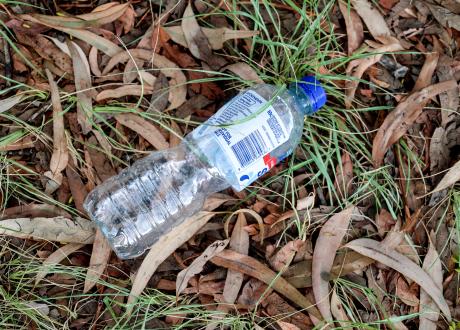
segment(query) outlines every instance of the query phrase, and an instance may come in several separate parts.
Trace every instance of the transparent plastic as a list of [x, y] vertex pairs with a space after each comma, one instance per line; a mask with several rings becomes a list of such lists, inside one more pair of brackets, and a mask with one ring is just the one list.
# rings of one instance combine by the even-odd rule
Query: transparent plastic
[[[97, 224], [119, 258], [125, 259], [137, 257], [145, 252], [163, 235], [168, 232], [180, 222], [201, 210], [207, 196], [230, 187], [237, 187], [239, 178], [234, 173], [228, 159], [213, 135], [204, 136], [197, 139], [193, 138], [193, 134], [189, 134], [178, 147], [167, 150], [155, 152], [140, 160], [94, 189], [85, 200], [84, 207], [93, 221]], [[250, 89], [269, 101], [289, 133], [289, 139], [269, 153], [279, 161], [291, 153], [297, 145], [302, 134], [304, 116], [313, 112], [310, 98], [294, 84], [283, 91], [273, 85], [259, 84]]]

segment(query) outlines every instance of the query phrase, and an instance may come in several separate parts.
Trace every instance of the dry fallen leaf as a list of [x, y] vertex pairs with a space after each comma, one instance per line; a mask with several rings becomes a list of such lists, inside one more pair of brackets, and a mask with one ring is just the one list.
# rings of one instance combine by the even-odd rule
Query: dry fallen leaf
[[332, 216], [321, 229], [314, 248], [312, 264], [312, 275], [313, 291], [318, 308], [326, 321], [332, 321], [332, 316], [330, 306], [329, 293], [330, 295], [329, 281], [324, 274], [330, 274], [334, 261], [336, 253], [342, 242], [343, 238], [347, 232], [353, 211], [356, 207], [352, 206]]
[[[247, 255], [249, 250], [249, 237], [248, 233], [243, 229], [246, 225], [246, 219], [244, 213], [240, 213], [238, 216], [237, 221], [233, 229], [232, 235], [230, 239], [229, 248], [241, 254]], [[225, 303], [231, 304], [235, 302], [237, 298], [239, 292], [243, 283], [243, 274], [237, 271], [229, 269], [227, 273], [223, 294], [223, 299]]]
[[[234, 30], [227, 28], [210, 28], [202, 27], [201, 29], [206, 37], [212, 49], [215, 50], [222, 49], [225, 41], [234, 39], [249, 38], [254, 36], [258, 34], [258, 31], [244, 30]], [[179, 26], [173, 26], [169, 27], [162, 27], [168, 34], [174, 42], [184, 47], [188, 47], [182, 28]]]
[[383, 38], [384, 44], [371, 50], [372, 52], [377, 54], [371, 56], [358, 59], [351, 61], [347, 67], [346, 71], [348, 76], [352, 77], [354, 79], [346, 81], [346, 88], [345, 95], [346, 93], [345, 104], [346, 108], [350, 108], [356, 92], [356, 90], [359, 84], [359, 81], [368, 68], [380, 61], [384, 53], [393, 52], [403, 50], [403, 48], [397, 39], [393, 38]]
[[[420, 315], [419, 319], [420, 321], [419, 330], [437, 330], [437, 322], [439, 318], [439, 308], [423, 288], [420, 288]], [[440, 290], [442, 290], [443, 276], [441, 260], [436, 250], [434, 243], [430, 239], [428, 251], [425, 257], [422, 267], [433, 280], [434, 284], [437, 285]], [[434, 232], [431, 232], [431, 237], [434, 237]]]
[[2, 99], [0, 101], [0, 114], [9, 110], [22, 101], [27, 97], [27, 94], [23, 93], [21, 94], [15, 95], [11, 97]]
[[95, 229], [95, 225], [91, 222], [83, 218], [77, 217], [72, 220], [61, 216], [51, 218], [44, 218], [40, 217], [34, 218], [24, 218], [8, 219], [0, 221], [0, 235], [4, 235], [27, 239], [52, 241], [64, 243], [73, 243], [90, 244], [94, 242]]
[[408, 129], [418, 117], [426, 104], [430, 101], [430, 99], [441, 93], [457, 87], [457, 84], [455, 80], [451, 80], [432, 85], [414, 93], [413, 93], [403, 101], [399, 103], [397, 107], [386, 117], [384, 122], [380, 127], [374, 139], [373, 143], [372, 156], [375, 167], [379, 167], [382, 164], [384, 156], [388, 149], [406, 133]]
[[457, 161], [449, 170], [443, 177], [436, 187], [432, 192], [432, 193], [441, 191], [442, 190], [446, 189], [453, 185], [459, 180], [460, 180], [460, 161]]
[[230, 240], [226, 239], [227, 240], [216, 241], [207, 247], [198, 258], [195, 259], [189, 266], [178, 273], [176, 280], [176, 296], [179, 296], [187, 286], [188, 283], [191, 278], [202, 271], [205, 264], [213, 257], [217, 254], [225, 249], [228, 244]]
[[400, 298], [403, 303], [409, 306], [415, 307], [419, 307], [420, 302], [416, 293], [411, 288], [406, 281], [402, 276], [397, 277], [396, 286], [396, 296]]
[[72, 253], [78, 250], [86, 244], [78, 243], [71, 243], [63, 246], [58, 249], [48, 256], [44, 261], [40, 271], [37, 272], [36, 280], [35, 283], [37, 284], [49, 273], [49, 269], [54, 265], [58, 264]]
[[228, 70], [232, 72], [241, 78], [245, 81], [250, 81], [256, 83], [264, 83], [263, 81], [256, 72], [253, 68], [246, 63], [242, 62], [238, 62], [238, 63], [231, 64], [224, 67], [220, 70], [223, 71]]
[[285, 271], [292, 261], [295, 255], [301, 248], [305, 243], [301, 240], [297, 239], [297, 240], [290, 241], [281, 248], [274, 256], [270, 258], [269, 262], [271, 266], [275, 271], [280, 272]]
[[166, 234], [162, 235], [160, 239], [153, 245], [147, 255], [144, 259], [134, 279], [127, 305], [131, 305], [135, 301], [136, 297], [140, 295], [146, 286], [151, 277], [155, 272], [158, 266], [179, 247], [190, 239], [202, 227], [215, 215], [211, 211], [228, 200], [229, 196], [217, 194], [207, 199], [202, 211], [195, 215], [185, 220]]
[[361, 238], [350, 242], [344, 246], [394, 269], [403, 275], [417, 283], [433, 300], [444, 314], [448, 321], [451, 322], [451, 313], [441, 290], [429, 275], [410, 259], [381, 243], [371, 239]]
[[193, 56], [206, 62], [214, 69], [218, 69], [227, 63], [221, 56], [213, 54], [213, 53], [210, 45], [207, 38], [199, 26], [194, 13], [190, 1], [184, 12], [181, 23], [181, 27], [188, 47]]
[[158, 128], [141, 117], [136, 115], [132, 113], [128, 113], [124, 114], [120, 114], [115, 116], [116, 120], [123, 125], [131, 129], [137, 133], [150, 143], [154, 147], [158, 150], [163, 150], [169, 148], [169, 144], [161, 133]]
[[149, 95], [153, 93], [153, 87], [148, 85], [125, 85], [120, 87], [112, 89], [107, 89], [102, 91], [98, 93], [95, 99], [98, 102], [108, 99], [113, 99], [120, 98], [126, 96], [140, 96]]
[[91, 96], [92, 92], [91, 88], [92, 88], [90, 68], [88, 61], [84, 53], [78, 45], [71, 41], [67, 41], [67, 45], [71, 54], [73, 65], [74, 78], [77, 100], [77, 120], [81, 127], [84, 135], [91, 131], [92, 127], [91, 123], [92, 111], [92, 100]]
[[331, 303], [331, 312], [334, 318], [340, 325], [342, 330], [352, 330], [353, 328], [349, 326], [349, 321], [348, 317], [336, 292], [336, 290], [332, 290]]
[[307, 297], [302, 294], [283, 278], [276, 275], [276, 273], [252, 257], [246, 256], [230, 250], [224, 250], [216, 256], [211, 259], [211, 262], [219, 266], [235, 270], [243, 273], [260, 280], [282, 295], [301, 307], [316, 318], [321, 319], [321, 316], [318, 310]]
[[111, 252], [111, 248], [108, 242], [99, 229], [97, 229], [95, 234], [92, 252], [89, 265], [86, 276], [84, 286], [83, 292], [86, 293], [95, 285], [103, 273], [108, 263], [110, 256]]
[[271, 292], [260, 299], [260, 303], [265, 309], [266, 313], [278, 322], [284, 322], [286, 327], [291, 325], [296, 327], [296, 329], [305, 330], [311, 330], [313, 326], [312, 322], [309, 317], [300, 311], [297, 310], [286, 302], [280, 295], [275, 292]]
[[339, 4], [339, 8], [344, 18], [346, 27], [348, 44], [348, 55], [351, 55], [355, 50], [359, 48], [362, 43], [364, 39], [363, 25], [360, 18], [354, 9], [349, 6], [346, 2], [341, 0], [337, 3]]
[[31, 20], [53, 28], [65, 28], [78, 29], [101, 26], [113, 22], [123, 14], [129, 5], [129, 3], [119, 4], [111, 3], [110, 6], [102, 5], [102, 9], [95, 8], [91, 13], [77, 15], [73, 17], [65, 16], [54, 16], [37, 14], [27, 15], [21, 15], [22, 19]]
[[187, 81], [185, 76], [175, 63], [172, 62], [165, 57], [144, 49], [132, 49], [120, 52], [111, 58], [102, 72], [103, 76], [111, 71], [117, 64], [125, 62], [129, 60], [132, 61], [132, 58], [140, 59], [152, 64], [158, 68], [166, 77], [170, 78], [169, 85], [170, 83], [170, 90], [169, 99], [170, 105], [167, 110], [176, 109], [186, 101], [187, 89], [186, 85]]
[[45, 172], [44, 174], [49, 180], [46, 185], [45, 192], [50, 194], [56, 190], [60, 186], [63, 177], [61, 172], [67, 167], [69, 157], [68, 153], [67, 142], [64, 129], [64, 119], [59, 94], [58, 88], [50, 71], [46, 68], [46, 73], [48, 78], [51, 91], [51, 98], [53, 110], [53, 151], [50, 162], [50, 171]]
[[278, 320], [276, 322], [279, 326], [281, 330], [301, 330], [300, 328], [293, 324]]
[[438, 63], [439, 53], [435, 51], [427, 54], [425, 61], [416, 82], [414, 87], [412, 91], [415, 92], [420, 90], [430, 85], [436, 68]]
[[340, 199], [346, 199], [351, 195], [353, 187], [352, 183], [353, 177], [353, 164], [349, 153], [345, 151], [341, 158], [341, 164], [338, 165], [336, 169], [336, 176], [334, 186]]
[[366, 25], [371, 35], [375, 38], [390, 36], [391, 32], [382, 15], [376, 8], [374, 8], [370, 1], [366, 0], [350, 0], [354, 8], [358, 14], [362, 19]]

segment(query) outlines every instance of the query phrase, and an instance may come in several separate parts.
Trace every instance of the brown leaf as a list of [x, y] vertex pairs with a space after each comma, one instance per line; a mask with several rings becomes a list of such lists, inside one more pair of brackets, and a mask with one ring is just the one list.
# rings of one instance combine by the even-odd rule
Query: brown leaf
[[148, 95], [153, 93], [153, 87], [148, 85], [126, 85], [113, 89], [107, 89], [102, 91], [98, 93], [95, 99], [98, 102], [108, 99], [113, 99], [120, 98], [126, 96], [141, 96]]
[[48, 194], [54, 192], [62, 181], [62, 171], [67, 167], [69, 154], [68, 153], [67, 142], [64, 129], [64, 119], [61, 106], [58, 88], [50, 71], [46, 68], [46, 73], [48, 78], [51, 91], [51, 95], [53, 110], [53, 151], [50, 162], [50, 171], [45, 172], [45, 176], [59, 185], [52, 187], [47, 184], [45, 190]]
[[92, 46], [90, 51], [89, 53], [88, 60], [91, 70], [91, 71], [94, 75], [98, 77], [102, 76], [102, 74], [99, 68], [98, 59], [98, 50], [96, 47]]
[[[244, 213], [240, 213], [238, 216], [237, 221], [233, 229], [232, 235], [230, 239], [229, 248], [232, 250], [241, 254], [247, 255], [249, 250], [249, 237], [248, 233], [243, 228], [247, 225], [246, 220]], [[244, 274], [233, 270], [229, 269], [227, 275], [223, 292], [223, 299], [225, 303], [231, 304], [235, 302], [237, 298], [240, 289], [243, 283]]]
[[54, 241], [64, 243], [73, 243], [90, 244], [94, 241], [95, 225], [91, 222], [85, 219], [77, 217], [72, 220], [61, 216], [52, 218], [24, 218], [8, 219], [0, 221], [0, 235], [6, 235], [26, 239]]
[[405, 256], [379, 242], [365, 238], [361, 238], [348, 243], [344, 246], [361, 254], [371, 258], [385, 265], [394, 269], [406, 277], [411, 279], [427, 292], [444, 314], [448, 321], [450, 322], [451, 316], [449, 308], [444, 298], [441, 290], [429, 275], [416, 264]]
[[97, 229], [95, 235], [91, 257], [85, 280], [83, 292], [86, 293], [96, 284], [98, 280], [102, 275], [104, 271], [107, 266], [110, 256], [111, 252], [111, 248], [108, 242], [99, 229]]
[[[439, 318], [439, 308], [426, 291], [422, 287], [420, 290], [420, 321], [419, 330], [437, 330], [437, 322]], [[434, 243], [430, 240], [428, 251], [425, 257], [422, 268], [432, 279], [435, 285], [442, 291], [443, 276], [441, 260], [436, 250]], [[430, 237], [435, 237], [432, 231]]]
[[384, 53], [393, 52], [398, 51], [403, 49], [398, 40], [394, 38], [387, 38], [382, 46], [376, 48], [372, 50], [374, 52], [378, 54], [351, 61], [346, 69], [347, 75], [354, 79], [346, 82], [346, 95], [345, 102], [346, 108], [350, 108], [357, 88], [359, 84], [359, 81], [368, 68], [375, 64], [375, 63], [379, 62]]
[[381, 209], [380, 213], [376, 216], [376, 220], [377, 228], [378, 232], [381, 237], [384, 237], [386, 233], [390, 231], [390, 230], [396, 223], [396, 222], [393, 218], [393, 216], [385, 209]]
[[250, 81], [256, 83], [264, 83], [255, 70], [250, 66], [246, 63], [242, 62], [232, 64], [228, 65], [221, 69], [221, 71], [229, 70], [241, 78], [245, 81]]
[[432, 192], [432, 193], [441, 191], [442, 190], [446, 189], [453, 185], [459, 180], [460, 180], [460, 161], [457, 161], [449, 170], [443, 177], [436, 187]]
[[170, 136], [169, 140], [171, 149], [172, 148], [178, 146], [182, 141], [183, 134], [179, 126], [176, 121], [172, 120], [170, 124], [171, 128]]
[[134, 26], [136, 16], [137, 16], [135, 11], [132, 6], [133, 5], [129, 5], [123, 13], [118, 19], [116, 23], [116, 34], [120, 36], [123, 29], [124, 34], [126, 34], [130, 32]]
[[3, 210], [0, 214], [0, 220], [6, 219], [31, 217], [29, 218], [40, 217], [51, 217], [62, 216], [70, 219], [71, 215], [64, 210], [56, 206], [48, 204], [28, 204], [11, 207]]
[[225, 195], [217, 194], [207, 199], [202, 211], [195, 215], [185, 220], [181, 223], [173, 228], [169, 233], [162, 235], [158, 241], [151, 248], [147, 255], [144, 259], [134, 279], [129, 298], [127, 304], [130, 305], [135, 301], [136, 297], [140, 295], [146, 286], [151, 277], [162, 262], [179, 247], [186, 242], [215, 215], [211, 211], [218, 207], [230, 198]]
[[92, 112], [92, 97], [91, 99], [92, 89], [90, 67], [85, 55], [79, 46], [75, 43], [68, 40], [67, 45], [71, 54], [73, 65], [73, 69], [75, 80], [74, 79], [77, 98], [77, 120], [81, 127], [83, 134], [87, 134], [92, 128], [91, 122]]
[[430, 141], [429, 149], [430, 153], [429, 160], [430, 158], [430, 171], [431, 175], [434, 175], [432, 179], [433, 184], [438, 184], [441, 178], [441, 175], [435, 175], [443, 171], [448, 167], [450, 159], [450, 155], [449, 151], [447, 138], [446, 134], [446, 130], [442, 127], [437, 127], [434, 131]]
[[340, 325], [342, 330], [352, 330], [353, 328], [349, 326], [349, 320], [347, 315], [342, 305], [341, 301], [337, 295], [336, 290], [332, 290], [331, 303], [331, 312], [334, 318]]
[[295, 329], [308, 330], [312, 329], [313, 325], [309, 317], [303, 313], [297, 310], [288, 304], [281, 296], [274, 292], [261, 299], [261, 304], [265, 309], [267, 313], [275, 319], [281, 318], [277, 321], [281, 328], [282, 324], [287, 327], [292, 325]]
[[348, 4], [340, 0], [338, 3], [339, 4], [339, 8], [344, 18], [346, 27], [348, 44], [348, 55], [351, 55], [355, 50], [359, 48], [363, 41], [364, 37], [363, 26], [361, 20], [355, 10], [351, 8]]
[[21, 18], [42, 24], [54, 28], [64, 28], [77, 29], [101, 26], [112, 22], [122, 15], [130, 4], [128, 3], [122, 4], [110, 3], [96, 8], [90, 13], [79, 15], [73, 17], [67, 16], [54, 16], [37, 14], [27, 15], [20, 15]]
[[199, 26], [192, 8], [191, 2], [189, 2], [184, 12], [183, 17], [181, 23], [181, 27], [188, 47], [193, 56], [204, 61], [208, 63], [212, 68], [217, 69], [221, 67], [226, 64], [226, 61], [221, 57], [217, 55], [213, 54], [212, 50], [207, 38]]
[[389, 148], [405, 134], [407, 130], [418, 117], [422, 111], [424, 106], [430, 101], [430, 99], [441, 93], [457, 87], [457, 84], [455, 80], [451, 80], [432, 85], [414, 93], [413, 93], [403, 101], [399, 103], [397, 107], [386, 117], [384, 122], [379, 129], [374, 139], [373, 144], [372, 156], [375, 167], [379, 167], [382, 163], [385, 154]]
[[85, 199], [88, 192], [80, 176], [76, 171], [71, 161], [71, 165], [66, 167], [66, 175], [69, 185], [70, 190], [76, 207], [79, 212], [85, 213], [83, 206], [84, 199]]
[[124, 114], [120, 114], [115, 116], [116, 120], [123, 125], [131, 129], [137, 133], [145, 139], [154, 147], [158, 150], [163, 150], [169, 148], [169, 144], [156, 126], [152, 124], [143, 118], [132, 113], [126, 113]]
[[376, 39], [383, 36], [383, 37], [390, 36], [391, 32], [386, 23], [385, 20], [378, 10], [374, 8], [368, 0], [352, 0], [351, 2], [354, 8], [358, 14], [363, 20], [367, 27], [371, 35]]
[[[460, 15], [456, 14], [452, 12], [445, 6], [440, 6], [436, 5], [426, 2], [425, 4], [428, 6], [431, 12], [438, 22], [447, 28], [452, 28], [460, 32]], [[453, 2], [457, 9], [458, 7], [458, 2]], [[444, 4], [441, 1], [440, 4]]]
[[279, 326], [281, 330], [300, 330], [302, 329], [293, 324], [278, 320], [276, 321]]
[[22, 93], [10, 97], [8, 98], [4, 98], [0, 100], [0, 114], [9, 110], [22, 101], [27, 97], [27, 94], [26, 93]]
[[[243, 30], [233, 30], [225, 27], [221, 28], [211, 28], [201, 27], [202, 31], [206, 37], [212, 49], [215, 50], [222, 49], [225, 41], [234, 39], [249, 38], [259, 34], [259, 31]], [[168, 34], [174, 42], [184, 47], [188, 47], [182, 28], [179, 26], [172, 26], [168, 27], [162, 27]]]
[[425, 61], [418, 77], [412, 92], [416, 92], [430, 85], [431, 85], [432, 78], [436, 69], [438, 63], [439, 55], [438, 51], [433, 51], [435, 52], [427, 53]]
[[396, 295], [400, 298], [403, 303], [409, 306], [415, 307], [419, 306], [420, 302], [417, 296], [417, 293], [412, 290], [402, 276], [399, 276], [396, 282]]
[[351, 195], [353, 187], [352, 183], [353, 177], [353, 164], [349, 153], [345, 151], [342, 155], [341, 160], [341, 164], [337, 166], [336, 173], [336, 178], [334, 183], [334, 187], [336, 188], [339, 199], [346, 199]]
[[37, 274], [35, 284], [38, 284], [49, 272], [50, 267], [59, 263], [66, 258], [72, 253], [78, 250], [86, 244], [79, 243], [71, 243], [63, 246], [58, 249], [48, 256], [44, 261], [40, 271]]
[[332, 216], [322, 227], [315, 245], [312, 263], [312, 275], [313, 291], [318, 308], [326, 321], [332, 321], [329, 296], [330, 292], [328, 277], [331, 271], [336, 253], [342, 242], [342, 240], [348, 229], [352, 214], [355, 207], [352, 206]]
[[194, 276], [202, 271], [205, 264], [213, 257], [217, 254], [225, 249], [229, 242], [229, 239], [225, 239], [227, 240], [216, 241], [207, 247], [200, 256], [193, 261], [187, 268], [178, 273], [176, 280], [176, 296], [179, 296], [186, 287], [190, 279]]
[[28, 148], [33, 148], [35, 144], [35, 142], [31, 135], [27, 135], [29, 136], [21, 137], [17, 140], [9, 142], [5, 145], [0, 145], [0, 151], [9, 151], [20, 150]]
[[292, 261], [295, 255], [301, 248], [305, 243], [304, 241], [298, 239], [296, 240], [290, 241], [279, 250], [269, 261], [271, 266], [275, 271], [280, 272], [285, 271]]
[[167, 110], [176, 109], [185, 102], [187, 93], [186, 85], [187, 81], [185, 76], [182, 71], [178, 68], [176, 64], [170, 61], [165, 57], [144, 49], [131, 49], [129, 50], [120, 52], [113, 56], [107, 64], [102, 73], [104, 75], [110, 72], [117, 64], [125, 62], [134, 58], [141, 59], [148, 62], [152, 62], [153, 65], [159, 68], [164, 75], [169, 78], [170, 90], [169, 99], [170, 105]]
[[315, 306], [311, 303], [309, 299], [303, 295], [285, 280], [284, 278], [280, 277], [273, 271], [252, 257], [246, 256], [230, 250], [224, 250], [216, 256], [211, 259], [211, 262], [219, 266], [235, 270], [258, 279], [268, 285], [282, 295], [306, 310], [316, 318], [321, 319], [321, 315]]

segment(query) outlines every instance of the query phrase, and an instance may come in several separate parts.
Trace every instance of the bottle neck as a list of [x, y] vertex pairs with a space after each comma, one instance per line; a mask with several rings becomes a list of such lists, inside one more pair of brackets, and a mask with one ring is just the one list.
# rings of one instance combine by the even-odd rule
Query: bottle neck
[[294, 97], [298, 107], [302, 113], [306, 116], [313, 114], [315, 112], [312, 106], [312, 102], [311, 100], [303, 90], [295, 83], [291, 83], [288, 88], [288, 92]]

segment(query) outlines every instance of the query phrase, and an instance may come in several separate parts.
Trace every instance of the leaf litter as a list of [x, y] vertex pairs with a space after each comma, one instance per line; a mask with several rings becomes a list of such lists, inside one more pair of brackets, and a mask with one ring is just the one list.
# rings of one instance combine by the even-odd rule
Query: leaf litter
[[[100, 5], [63, 4], [40, 9], [4, 4], [5, 35], [13, 38], [0, 51], [2, 97], [0, 101], [0, 173], [7, 175], [0, 188], [1, 215], [0, 231], [7, 247], [39, 241], [29, 249], [42, 264], [32, 278], [37, 284], [31, 290], [38, 296], [52, 296], [66, 288], [57, 283], [79, 283], [74, 292], [111, 298], [86, 314], [69, 298], [61, 303], [75, 312], [73, 325], [92, 323], [91, 328], [115, 326], [126, 307], [130, 316], [146, 320], [142, 305], [154, 292], [169, 295], [177, 288], [176, 307], [192, 302], [203, 312], [213, 312], [209, 329], [216, 328], [236, 315], [244, 320], [251, 315], [253, 327], [292, 329], [310, 329], [315, 325], [348, 328], [357, 320], [373, 322], [388, 314], [395, 328], [433, 329], [447, 326], [445, 319], [458, 319], [456, 292], [456, 251], [453, 247], [456, 219], [453, 199], [458, 192], [459, 169], [458, 60], [453, 57], [458, 39], [458, 11], [451, 1], [425, 3], [393, 0], [369, 1], [334, 2], [324, 16], [315, 9], [300, 12], [293, 2], [268, 1], [256, 9], [252, 3], [216, 3], [212, 6], [199, 1], [168, 2], [163, 6], [141, 2], [110, 2]], [[242, 86], [299, 77], [306, 71], [317, 74], [327, 83], [330, 109], [306, 120], [308, 127], [295, 154], [275, 168], [261, 188], [238, 193], [228, 190], [207, 200], [206, 208], [160, 239], [144, 257], [129, 262], [118, 260], [96, 226], [87, 219], [82, 205], [87, 192], [143, 155], [134, 151], [162, 150], [178, 145], [196, 124], [207, 119]], [[326, 41], [304, 52], [273, 37], [280, 34], [302, 40], [316, 24], [303, 25], [309, 18], [327, 32], [322, 38], [335, 34], [337, 50]], [[378, 290], [378, 313], [371, 313], [368, 299], [356, 290], [350, 295], [329, 285], [342, 279]], [[195, 313], [171, 310], [138, 327], [186, 326]], [[77, 278], [55, 271], [77, 266], [87, 272]], [[43, 311], [51, 317], [56, 311], [41, 300], [30, 308]], [[329, 155], [326, 168], [312, 150], [312, 146]], [[1, 253], [0, 275], [8, 264]], [[15, 287], [0, 282], [10, 295]], [[406, 319], [403, 315], [419, 313], [419, 318]], [[333, 137], [330, 144], [320, 145], [325, 137]], [[431, 230], [441, 237], [435, 245]], [[280, 70], [286, 56], [290, 65]], [[114, 306], [110, 295], [118, 291]], [[447, 220], [438, 214], [444, 208]], [[309, 57], [298, 59], [300, 51]]]

